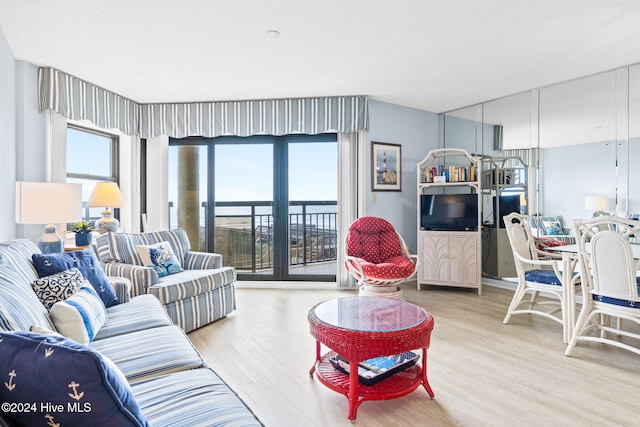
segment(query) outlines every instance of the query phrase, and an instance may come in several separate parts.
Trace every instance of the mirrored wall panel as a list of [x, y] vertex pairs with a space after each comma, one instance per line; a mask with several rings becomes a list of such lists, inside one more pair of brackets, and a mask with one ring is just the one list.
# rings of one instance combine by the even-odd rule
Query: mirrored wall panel
[[625, 167], [628, 172], [628, 179], [626, 182], [628, 186], [628, 210], [629, 214], [640, 214], [640, 64], [629, 68], [628, 78], [629, 86], [629, 94], [628, 98], [629, 112], [628, 133], [628, 148]]
[[[616, 72], [609, 72], [540, 89], [539, 96], [539, 139], [538, 144], [540, 151], [539, 190], [539, 206], [541, 214], [547, 216], [563, 215], [566, 221], [591, 216], [596, 209], [615, 213], [616, 205], [617, 159], [616, 128]], [[589, 202], [597, 198], [601, 200], [595, 207]]]
[[527, 213], [549, 216], [562, 215], [570, 228], [573, 219], [591, 217], [597, 209], [619, 215], [640, 214], [640, 168], [636, 166], [640, 160], [640, 66], [638, 64], [537, 89], [443, 114], [443, 146], [465, 148], [471, 152], [496, 157], [523, 155], [528, 169]]

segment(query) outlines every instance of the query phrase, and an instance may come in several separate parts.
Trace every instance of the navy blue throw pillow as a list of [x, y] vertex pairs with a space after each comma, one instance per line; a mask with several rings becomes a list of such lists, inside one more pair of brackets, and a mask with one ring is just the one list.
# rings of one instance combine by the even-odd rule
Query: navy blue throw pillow
[[94, 350], [63, 337], [48, 336], [27, 332], [0, 332], [0, 369], [4, 383], [0, 389], [0, 401], [4, 402], [2, 415], [18, 425], [93, 426], [149, 426], [124, 376], [115, 364]]
[[105, 307], [109, 307], [118, 303], [118, 299], [112, 286], [99, 263], [99, 261], [91, 249], [86, 250], [48, 254], [32, 254], [33, 263], [40, 277], [48, 276], [76, 267], [90, 283], [104, 303]]

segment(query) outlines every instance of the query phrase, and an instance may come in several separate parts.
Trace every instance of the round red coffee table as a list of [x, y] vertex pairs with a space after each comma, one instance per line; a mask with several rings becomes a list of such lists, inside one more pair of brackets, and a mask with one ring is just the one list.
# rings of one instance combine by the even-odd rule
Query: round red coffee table
[[[432, 399], [434, 395], [427, 379], [427, 352], [430, 342], [430, 335], [434, 325], [434, 320], [430, 313], [411, 303], [393, 299], [377, 297], [356, 296], [329, 300], [314, 306], [309, 312], [308, 317], [311, 335], [316, 339], [316, 361], [310, 371], [311, 376], [316, 372], [318, 379], [329, 388], [348, 397], [349, 407], [348, 418], [353, 421], [360, 403], [367, 400], [385, 400], [404, 396], [422, 385]], [[377, 357], [398, 354], [421, 348], [421, 362], [376, 383], [370, 386], [359, 383], [358, 376], [358, 366], [360, 362]], [[338, 354], [349, 362], [349, 376], [337, 370], [328, 360]], [[331, 350], [322, 356], [321, 352], [321, 343]]]

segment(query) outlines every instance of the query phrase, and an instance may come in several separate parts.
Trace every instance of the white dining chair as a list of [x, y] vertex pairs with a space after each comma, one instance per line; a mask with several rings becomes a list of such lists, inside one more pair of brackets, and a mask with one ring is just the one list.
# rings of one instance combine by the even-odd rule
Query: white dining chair
[[[596, 342], [610, 345], [625, 349], [640, 355], [640, 333], [636, 332], [640, 324], [640, 298], [638, 292], [638, 275], [640, 267], [640, 249], [631, 244], [630, 240], [640, 235], [640, 221], [610, 216], [584, 220], [573, 221], [576, 234], [580, 269], [583, 273], [582, 282], [584, 301], [565, 355], [572, 356], [578, 341]], [[631, 328], [623, 326], [626, 320], [636, 323]]]
[[[570, 294], [568, 287], [579, 288], [578, 277], [570, 274], [567, 285], [563, 283], [563, 275], [560, 269], [563, 264], [561, 254], [546, 252], [538, 249], [531, 227], [528, 216], [512, 213], [504, 217], [505, 227], [513, 253], [518, 279], [515, 293], [502, 323], [508, 324], [513, 315], [530, 314], [541, 316], [561, 324], [563, 328], [563, 341], [568, 342], [573, 325], [571, 311], [576, 309]], [[577, 261], [574, 257], [569, 263], [572, 272]]]

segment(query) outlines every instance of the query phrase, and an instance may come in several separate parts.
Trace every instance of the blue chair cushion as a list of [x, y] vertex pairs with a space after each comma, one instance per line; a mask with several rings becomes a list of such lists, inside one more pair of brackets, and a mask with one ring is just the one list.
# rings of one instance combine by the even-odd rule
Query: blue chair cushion
[[[593, 300], [603, 302], [609, 304], [633, 308], [640, 308], [640, 302], [621, 299], [603, 296], [601, 295], [593, 294], [592, 296]], [[638, 291], [640, 294], [640, 277], [636, 277], [636, 281], [638, 285]]]
[[109, 307], [119, 303], [115, 291], [106, 276], [95, 255], [91, 249], [86, 250], [49, 254], [32, 254], [32, 261], [40, 277], [49, 276], [53, 274], [61, 272], [73, 267], [78, 268], [82, 274], [91, 284], [106, 307]]
[[593, 294], [592, 296], [594, 300], [605, 303], [615, 305], [633, 308], [640, 308], [640, 302], [636, 301], [632, 301], [620, 299]]
[[0, 399], [3, 403], [29, 405], [18, 411], [3, 411], [2, 415], [17, 425], [22, 425], [99, 426], [149, 426], [122, 372], [109, 360], [96, 351], [64, 337], [47, 336], [28, 332], [0, 332], [0, 371], [4, 377], [0, 393]]
[[525, 274], [525, 279], [530, 282], [538, 283], [543, 284], [547, 284], [561, 286], [562, 284], [561, 280], [557, 276], [553, 270], [531, 270]]

